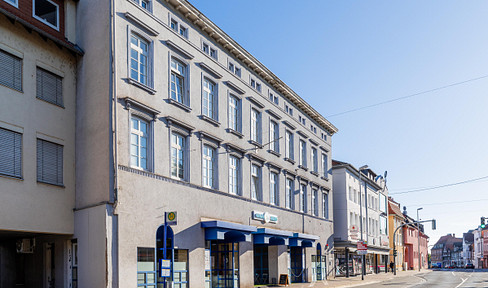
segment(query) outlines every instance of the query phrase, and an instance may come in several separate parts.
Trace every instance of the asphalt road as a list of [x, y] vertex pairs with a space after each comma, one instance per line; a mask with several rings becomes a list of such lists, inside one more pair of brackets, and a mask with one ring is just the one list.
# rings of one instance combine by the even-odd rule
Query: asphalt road
[[449, 288], [469, 288], [488, 287], [488, 271], [478, 271], [470, 269], [458, 269], [454, 270], [440, 270], [427, 273], [418, 274], [414, 276], [401, 276], [384, 282], [359, 286], [362, 287], [374, 288], [377, 287], [404, 288], [424, 288], [428, 287]]

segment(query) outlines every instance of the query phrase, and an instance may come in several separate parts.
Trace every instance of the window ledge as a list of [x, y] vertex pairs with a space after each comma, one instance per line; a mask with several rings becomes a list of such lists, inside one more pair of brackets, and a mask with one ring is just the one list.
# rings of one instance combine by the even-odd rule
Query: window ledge
[[61, 184], [53, 183], [45, 181], [37, 180], [37, 183], [42, 184], [50, 185], [55, 186], [62, 188], [65, 188], [64, 184]]
[[64, 109], [66, 108], [62, 105], [60, 105], [54, 102], [50, 101], [47, 100], [42, 98], [36, 97], [36, 99], [37, 99], [44, 102], [48, 103], [52, 105], [54, 105], [63, 109]]
[[285, 156], [284, 160], [290, 162], [291, 164], [295, 164], [296, 163], [293, 159], [286, 157]]
[[23, 177], [20, 177], [7, 174], [0, 174], [0, 177], [8, 178], [10, 179], [22, 181], [24, 180]]
[[169, 98], [168, 101], [169, 103], [174, 105], [186, 111], [187, 112], [191, 112], [192, 108], [188, 106], [173, 99]]
[[318, 177], [319, 175], [319, 173], [315, 171], [310, 171], [310, 173]]
[[273, 150], [268, 150], [268, 152], [278, 157], [281, 157], [281, 154], [280, 153]]
[[258, 142], [253, 140], [249, 140], [249, 143], [253, 145], [259, 147], [257, 148], [262, 149], [263, 145], [262, 144]]
[[304, 166], [300, 165], [298, 165], [298, 168], [302, 169], [306, 171], [308, 171], [308, 168]]
[[145, 90], [152, 95], [156, 94], [157, 91], [150, 87], [146, 85], [134, 80], [131, 78], [127, 78], [128, 83], [129, 83], [142, 89]]
[[200, 117], [201, 119], [210, 123], [217, 127], [218, 127], [222, 124], [216, 120], [212, 118], [202, 114], [201, 116], [200, 114]]
[[244, 136], [243, 134], [231, 128], [227, 128], [227, 132], [235, 135], [242, 139]]
[[326, 181], [329, 181], [329, 177], [325, 177], [324, 176], [320, 177], [320, 178]]

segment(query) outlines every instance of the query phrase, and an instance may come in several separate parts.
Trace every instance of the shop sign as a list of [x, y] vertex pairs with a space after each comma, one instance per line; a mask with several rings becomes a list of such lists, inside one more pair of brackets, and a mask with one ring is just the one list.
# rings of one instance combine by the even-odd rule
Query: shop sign
[[205, 270], [211, 270], [210, 259], [210, 250], [205, 250]]
[[355, 225], [351, 225], [349, 230], [351, 239], [356, 240], [358, 239], [358, 227]]
[[278, 216], [270, 214], [267, 212], [253, 211], [252, 214], [252, 219], [261, 221], [265, 223], [272, 223], [276, 224], [278, 221]]
[[357, 244], [357, 254], [360, 255], [366, 255], [367, 253], [367, 242], [365, 241], [358, 241]]
[[166, 225], [177, 225], [177, 212], [175, 211], [171, 212], [165, 212], [165, 221]]

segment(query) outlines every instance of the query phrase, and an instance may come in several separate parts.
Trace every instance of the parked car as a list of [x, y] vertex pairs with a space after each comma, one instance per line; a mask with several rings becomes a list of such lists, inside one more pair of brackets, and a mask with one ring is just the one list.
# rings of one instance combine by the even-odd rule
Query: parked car
[[468, 263], [465, 265], [465, 269], [475, 269], [474, 264], [470, 263]]
[[457, 267], [453, 264], [450, 265], [446, 268], [450, 269], [454, 269]]

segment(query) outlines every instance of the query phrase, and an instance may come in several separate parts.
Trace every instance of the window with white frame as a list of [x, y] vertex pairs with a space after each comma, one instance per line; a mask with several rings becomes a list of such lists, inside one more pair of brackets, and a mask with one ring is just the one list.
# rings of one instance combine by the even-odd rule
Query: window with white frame
[[292, 116], [293, 116], [293, 108], [288, 105], [285, 105], [285, 109], [286, 113], [287, 113]]
[[322, 154], [322, 158], [321, 156], [322, 162], [322, 171], [323, 177], [327, 179], [328, 177], [328, 159], [327, 154], [323, 153]]
[[21, 178], [22, 176], [22, 134], [12, 131], [0, 128], [0, 174], [14, 177]]
[[[273, 93], [270, 91], [269, 93], [269, 97], [270, 101], [277, 105], [279, 105], [279, 100], [278, 96], [277, 96]], [[287, 104], [286, 107], [288, 107]]]
[[240, 99], [233, 95], [229, 95], [229, 99], [228, 116], [229, 128], [235, 131], [240, 132]]
[[314, 147], [311, 148], [312, 167], [312, 171], [316, 173], [318, 173], [318, 153], [316, 148]]
[[183, 180], [185, 179], [185, 164], [186, 140], [184, 136], [175, 132], [171, 132], [171, 176], [176, 179]]
[[299, 155], [300, 156], [299, 163], [301, 166], [306, 167], [307, 163], [306, 159], [307, 155], [306, 150], [306, 142], [304, 140], [300, 140], [299, 145], [300, 152]]
[[252, 88], [259, 92], [261, 92], [262, 88], [261, 83], [260, 83], [253, 78], [251, 76], [250, 80], [250, 84]]
[[170, 96], [173, 100], [178, 102], [182, 104], [188, 105], [188, 103], [185, 91], [185, 86], [187, 71], [187, 66], [182, 63], [174, 58], [171, 58], [171, 73], [170, 78], [171, 84], [170, 82], [171, 91]]
[[17, 8], [18, 8], [18, 0], [3, 0], [6, 2]]
[[137, 35], [132, 33], [130, 43], [130, 78], [142, 84], [149, 86], [148, 75], [149, 43]]
[[59, 5], [50, 0], [33, 0], [33, 17], [54, 29], [59, 30]]
[[251, 198], [254, 200], [261, 200], [261, 194], [262, 196], [261, 189], [261, 168], [259, 165], [253, 164], [251, 166]]
[[215, 83], [206, 78], [203, 79], [202, 101], [202, 105], [203, 115], [204, 115], [212, 119], [217, 120], [217, 115], [216, 111], [217, 107], [216, 87]]
[[64, 146], [47, 141], [41, 139], [37, 139], [37, 181], [56, 185], [63, 185], [63, 147]]
[[329, 219], [329, 202], [328, 193], [324, 193], [326, 192], [322, 193], [322, 215], [325, 219]]
[[306, 204], [307, 198], [307, 185], [305, 184], [300, 184], [299, 200], [300, 202], [300, 212], [302, 212], [306, 213], [307, 211], [307, 202]]
[[261, 143], [261, 113], [256, 109], [252, 108], [251, 111], [251, 140], [257, 142], [257, 143]]
[[285, 157], [291, 160], [294, 160], [294, 137], [292, 132], [288, 130], [286, 130], [285, 135]]
[[312, 201], [311, 214], [315, 216], [318, 216], [319, 211], [318, 208], [319, 201], [318, 194], [318, 190], [316, 189], [312, 189]]
[[202, 50], [205, 54], [209, 54], [208, 55], [216, 60], [218, 60], [218, 54], [217, 49], [207, 42], [206, 41], [202, 41]]
[[135, 117], [131, 117], [131, 125], [130, 134], [131, 132], [130, 141], [130, 163], [131, 167], [148, 170], [148, 166], [149, 132], [149, 123], [139, 118]]
[[228, 63], [228, 69], [234, 74], [239, 77], [241, 77], [241, 70], [242, 72], [241, 68], [240, 68], [234, 63], [229, 60]]
[[36, 72], [36, 96], [37, 98], [59, 106], [63, 107], [62, 79], [61, 77], [41, 68], [37, 67]]
[[183, 37], [187, 39], [188, 39], [188, 28], [183, 25], [178, 21], [175, 19], [171, 17], [170, 18], [170, 28]]
[[270, 121], [269, 139], [270, 141], [269, 146], [271, 151], [273, 151], [279, 153], [279, 128], [278, 124], [275, 121], [271, 120]]
[[278, 177], [278, 173], [271, 171], [270, 174], [270, 203], [274, 205], [279, 205], [278, 196], [278, 184], [279, 182]]
[[149, 0], [132, 0], [135, 2], [140, 6], [146, 10], [150, 12], [152, 12], [151, 3], [151, 1]]
[[240, 194], [239, 193], [239, 177], [240, 163], [240, 159], [237, 157], [233, 155], [229, 155], [229, 193], [236, 195]]
[[293, 206], [294, 187], [294, 180], [290, 178], [287, 178], [286, 181], [285, 201], [285, 207], [291, 209], [293, 209], [294, 204]]
[[348, 189], [348, 193], [349, 199], [350, 201], [354, 201], [353, 190], [351, 186], [349, 186]]
[[0, 49], [0, 84], [13, 89], [20, 91], [22, 91], [22, 59], [15, 56]]
[[215, 148], [209, 145], [204, 145], [203, 148], [203, 159], [202, 168], [203, 186], [206, 187], [211, 188], [215, 188], [214, 184], [215, 158]]

